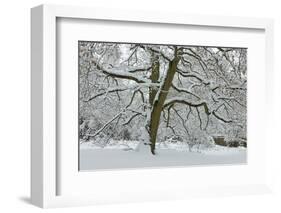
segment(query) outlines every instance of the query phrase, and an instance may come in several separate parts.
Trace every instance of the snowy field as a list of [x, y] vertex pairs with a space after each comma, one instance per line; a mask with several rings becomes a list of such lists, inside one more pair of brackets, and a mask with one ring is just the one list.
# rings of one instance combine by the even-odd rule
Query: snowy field
[[236, 148], [232, 148], [220, 146], [215, 146], [207, 148], [198, 147], [190, 151], [187, 145], [183, 144], [158, 144], [156, 155], [152, 155], [149, 150], [148, 147], [144, 146], [139, 147], [136, 143], [131, 142], [128, 146], [128, 143], [121, 145], [110, 145], [102, 148], [90, 143], [86, 143], [80, 144], [80, 170], [85, 171], [93, 170], [110, 169], [135, 168], [160, 167], [175, 167], [188, 166], [234, 164], [246, 164], [247, 160], [247, 149], [240, 147]]

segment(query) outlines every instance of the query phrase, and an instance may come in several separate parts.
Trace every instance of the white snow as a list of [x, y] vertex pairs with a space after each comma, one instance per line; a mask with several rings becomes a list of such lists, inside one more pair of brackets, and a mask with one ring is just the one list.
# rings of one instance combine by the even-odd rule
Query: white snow
[[127, 143], [129, 142], [125, 142], [119, 145], [109, 145], [104, 148], [100, 148], [90, 143], [86, 143], [80, 144], [80, 170], [84, 171], [106, 169], [138, 168], [157, 167], [174, 167], [208, 165], [231, 164], [246, 164], [247, 160], [247, 151], [243, 148], [232, 148], [219, 146], [215, 146], [211, 148], [201, 148], [196, 151], [196, 149], [191, 153], [186, 145], [172, 144], [158, 144], [156, 151], [156, 155], [151, 154], [148, 146], [137, 149], [138, 145], [136, 141]]

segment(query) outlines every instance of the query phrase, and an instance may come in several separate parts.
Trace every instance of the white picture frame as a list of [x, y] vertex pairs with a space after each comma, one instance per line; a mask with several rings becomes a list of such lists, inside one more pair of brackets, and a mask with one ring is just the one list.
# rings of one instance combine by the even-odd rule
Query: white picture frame
[[[109, 9], [77, 7], [71, 6], [42, 5], [31, 9], [31, 52], [32, 60], [31, 67], [32, 79], [31, 128], [32, 132], [31, 137], [31, 200], [33, 204], [44, 208], [51, 207], [85, 205], [104, 203], [127, 202], [135, 202], [147, 200], [159, 200], [185, 198], [192, 197], [234, 195], [270, 192], [272, 173], [271, 169], [270, 152], [271, 147], [268, 144], [270, 140], [270, 133], [273, 129], [270, 114], [273, 112], [269, 109], [261, 125], [267, 130], [264, 132], [266, 152], [261, 153], [266, 159], [264, 169], [260, 171], [264, 173], [264, 178], [257, 183], [249, 184], [248, 182], [236, 184], [222, 184], [218, 186], [201, 187], [199, 183], [194, 183], [194, 188], [180, 188], [170, 185], [166, 190], [153, 189], [153, 193], [149, 192], [150, 196], [144, 193], [139, 194], [137, 190], [126, 191], [127, 195], [120, 196], [118, 191], [116, 191], [100, 197], [86, 195], [58, 195], [59, 174], [62, 168], [58, 165], [59, 153], [57, 150], [57, 113], [57, 89], [59, 82], [57, 80], [57, 61], [56, 54], [57, 44], [56, 40], [57, 18], [74, 19], [101, 20], [116, 20], [122, 22], [151, 23], [161, 25], [171, 26], [176, 25], [187, 25], [218, 28], [237, 29], [254, 29], [264, 31], [265, 51], [265, 69], [266, 76], [264, 92], [266, 96], [265, 102], [268, 107], [272, 109], [273, 101], [270, 93], [273, 89], [272, 81], [273, 77], [273, 21], [269, 19], [246, 18], [236, 17], [223, 17], [196, 15], [180, 14], [167, 14], [159, 12], [139, 11], [124, 11]], [[155, 171], [147, 170], [142, 174], [155, 176], [166, 175], [171, 171], [179, 174], [185, 171], [182, 167], [177, 169], [153, 170]], [[105, 173], [101, 171], [98, 173]]]

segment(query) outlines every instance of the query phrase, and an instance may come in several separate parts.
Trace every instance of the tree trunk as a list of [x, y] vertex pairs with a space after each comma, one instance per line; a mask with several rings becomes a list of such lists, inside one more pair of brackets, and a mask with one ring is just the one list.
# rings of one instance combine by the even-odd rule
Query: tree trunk
[[158, 92], [158, 96], [154, 95], [154, 97], [151, 114], [149, 130], [151, 151], [153, 155], [154, 153], [155, 155], [155, 147], [158, 129], [159, 126], [162, 109], [170, 88], [176, 71], [177, 65], [180, 59], [176, 56], [169, 64], [169, 65], [166, 76], [162, 85]]
[[[154, 57], [152, 64], [152, 72], [150, 78], [151, 82], [153, 83], [157, 83], [159, 79], [159, 70], [160, 66], [159, 59], [158, 57], [151, 56]], [[152, 87], [149, 88], [149, 99], [150, 107], [152, 108], [155, 97], [157, 93], [157, 87], [152, 86]]]

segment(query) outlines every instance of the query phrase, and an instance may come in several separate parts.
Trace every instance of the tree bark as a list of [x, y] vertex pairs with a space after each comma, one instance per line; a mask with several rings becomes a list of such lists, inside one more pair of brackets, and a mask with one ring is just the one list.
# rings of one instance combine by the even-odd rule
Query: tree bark
[[[159, 58], [157, 57], [151, 56], [154, 57], [152, 64], [152, 70], [151, 74], [150, 79], [152, 83], [157, 83], [159, 79], [159, 71], [160, 65]], [[151, 109], [153, 107], [153, 103], [156, 95], [157, 93], [157, 88], [152, 86], [152, 87], [149, 88], [149, 101]]]
[[[156, 93], [160, 93], [158, 95], [154, 95], [153, 99], [150, 122], [149, 130], [150, 140], [151, 152], [154, 156], [155, 152], [155, 147], [157, 136], [158, 128], [159, 126], [162, 109], [172, 83], [176, 70], [179, 59], [175, 53], [175, 58], [171, 61], [169, 62], [169, 66], [164, 81], [162, 85]], [[176, 49], [175, 52], [177, 51]]]

